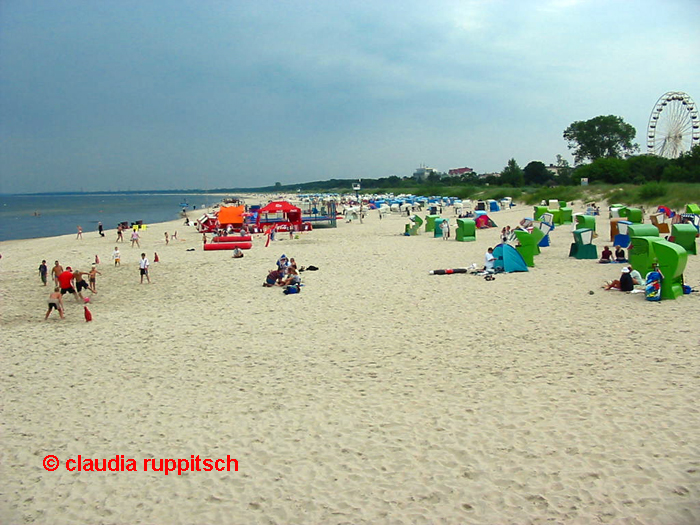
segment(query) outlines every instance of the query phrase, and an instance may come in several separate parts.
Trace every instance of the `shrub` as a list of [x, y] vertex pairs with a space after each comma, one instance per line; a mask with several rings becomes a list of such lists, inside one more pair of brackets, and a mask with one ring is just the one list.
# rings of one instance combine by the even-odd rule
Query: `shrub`
[[666, 195], [668, 190], [667, 186], [663, 184], [656, 182], [652, 182], [645, 184], [639, 188], [638, 193], [640, 201], [649, 201], [657, 199]]

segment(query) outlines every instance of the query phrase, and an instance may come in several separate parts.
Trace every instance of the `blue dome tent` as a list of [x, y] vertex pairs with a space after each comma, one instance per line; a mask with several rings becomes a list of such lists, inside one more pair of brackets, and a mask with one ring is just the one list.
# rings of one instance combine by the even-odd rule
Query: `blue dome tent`
[[527, 272], [528, 268], [521, 254], [512, 246], [501, 243], [494, 248], [493, 253], [495, 258], [494, 265], [494, 269], [501, 268], [505, 273], [518, 272]]

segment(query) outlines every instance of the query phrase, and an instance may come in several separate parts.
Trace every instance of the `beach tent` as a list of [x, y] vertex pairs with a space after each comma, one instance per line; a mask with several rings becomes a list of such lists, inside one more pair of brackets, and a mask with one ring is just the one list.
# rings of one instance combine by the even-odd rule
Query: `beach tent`
[[262, 214], [276, 214], [281, 213], [286, 217], [287, 221], [293, 224], [301, 224], [302, 220], [302, 213], [301, 209], [285, 201], [274, 201], [261, 208], [258, 213], [257, 222], [259, 225]]
[[492, 227], [496, 227], [496, 224], [491, 220], [487, 214], [483, 214], [476, 217], [476, 228], [480, 229]]
[[518, 272], [527, 272], [528, 268], [521, 254], [512, 246], [501, 243], [494, 248], [493, 253], [495, 259], [494, 264], [494, 268], [501, 268], [505, 273]]
[[244, 220], [243, 214], [245, 213], [245, 206], [231, 206], [229, 207], [220, 207], [218, 214], [218, 221], [220, 225], [224, 227], [228, 225], [239, 225], [243, 224]]

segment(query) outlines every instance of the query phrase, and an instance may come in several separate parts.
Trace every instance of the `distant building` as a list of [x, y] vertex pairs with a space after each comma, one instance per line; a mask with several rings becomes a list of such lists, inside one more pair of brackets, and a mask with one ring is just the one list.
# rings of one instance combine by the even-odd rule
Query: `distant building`
[[563, 168], [562, 166], [552, 165], [554, 164], [549, 164], [546, 168], [549, 172], [553, 173], [555, 176], [559, 176], [560, 172]]
[[468, 167], [465, 167], [461, 168], [451, 169], [447, 172], [450, 177], [466, 175], [474, 173], [473, 169]]
[[424, 181], [431, 175], [438, 172], [434, 168], [430, 168], [425, 166], [421, 166], [414, 171], [413, 178], [417, 181]]

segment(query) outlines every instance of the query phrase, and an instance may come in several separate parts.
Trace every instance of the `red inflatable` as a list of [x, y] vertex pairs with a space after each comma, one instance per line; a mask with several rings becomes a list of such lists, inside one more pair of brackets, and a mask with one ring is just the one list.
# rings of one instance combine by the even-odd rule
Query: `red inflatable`
[[216, 243], [223, 242], [234, 242], [232, 243], [248, 242], [252, 241], [252, 237], [249, 235], [242, 236], [217, 236], [213, 237], [212, 242]]
[[240, 248], [242, 250], [252, 249], [252, 242], [236, 242], [238, 243], [230, 242], [226, 243], [218, 242], [216, 243], [210, 243], [204, 244], [204, 251], [221, 250], [232, 250], [236, 248]]

